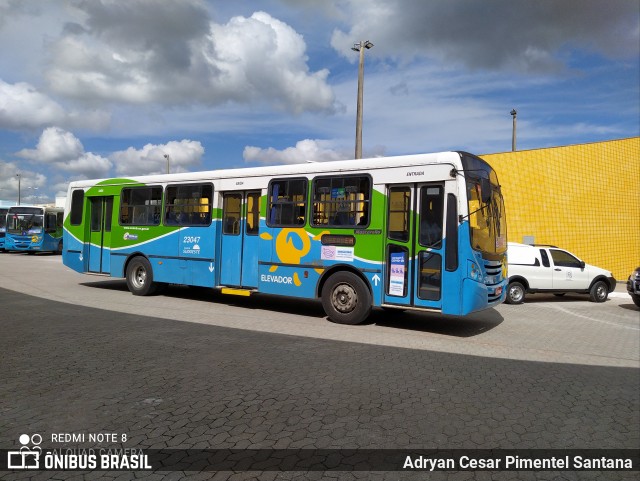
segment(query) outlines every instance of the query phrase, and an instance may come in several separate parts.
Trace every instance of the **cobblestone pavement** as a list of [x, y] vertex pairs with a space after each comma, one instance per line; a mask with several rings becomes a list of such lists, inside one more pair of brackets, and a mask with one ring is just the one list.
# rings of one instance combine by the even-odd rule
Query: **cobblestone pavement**
[[[640, 372], [637, 368], [526, 361], [286, 335], [163, 319], [74, 305], [0, 289], [0, 351], [2, 370], [0, 402], [0, 448], [13, 449], [22, 433], [39, 433], [44, 437], [42, 447], [64, 447], [50, 441], [53, 433], [115, 433], [127, 435], [126, 448], [225, 449], [500, 449], [636, 449], [640, 447]], [[557, 472], [333, 472], [121, 472], [22, 472], [0, 472], [0, 479], [182, 479], [462, 479], [635, 479], [637, 473]], [[104, 445], [78, 444], [82, 447], [108, 447]]]

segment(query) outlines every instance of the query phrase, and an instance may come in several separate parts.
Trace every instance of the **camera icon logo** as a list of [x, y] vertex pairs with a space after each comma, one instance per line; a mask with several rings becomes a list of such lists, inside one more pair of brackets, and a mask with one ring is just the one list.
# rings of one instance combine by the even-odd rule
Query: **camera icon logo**
[[[39, 446], [42, 442], [42, 436], [39, 434], [34, 434], [30, 436], [27, 434], [23, 434], [18, 438], [21, 445], [20, 450], [10, 451], [7, 453], [8, 459], [8, 469], [39, 469], [40, 461], [40, 456], [43, 449]], [[28, 447], [31, 443], [32, 447]]]

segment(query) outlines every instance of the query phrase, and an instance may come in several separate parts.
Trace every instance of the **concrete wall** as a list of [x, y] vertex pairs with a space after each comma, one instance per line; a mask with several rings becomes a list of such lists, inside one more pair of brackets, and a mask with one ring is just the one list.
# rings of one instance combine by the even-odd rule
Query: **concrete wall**
[[496, 169], [504, 194], [507, 213], [509, 241], [523, 242], [526, 236], [532, 236], [535, 243], [550, 244], [569, 250], [586, 262], [612, 271], [618, 281], [625, 281], [634, 268], [640, 265], [640, 137], [626, 139], [532, 150], [480, 155]]

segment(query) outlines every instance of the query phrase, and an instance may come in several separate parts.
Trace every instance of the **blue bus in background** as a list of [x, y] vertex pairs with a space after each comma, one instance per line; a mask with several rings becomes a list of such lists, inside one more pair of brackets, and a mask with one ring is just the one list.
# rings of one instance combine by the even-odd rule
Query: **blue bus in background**
[[30, 253], [41, 252], [53, 252], [62, 253], [63, 241], [63, 226], [64, 208], [58, 207], [28, 206], [21, 205], [9, 207], [6, 217], [6, 231], [4, 241], [4, 249], [8, 251], [21, 251]]
[[7, 212], [8, 214], [8, 208], [0, 208], [0, 251], [3, 251], [5, 247], [6, 222]]

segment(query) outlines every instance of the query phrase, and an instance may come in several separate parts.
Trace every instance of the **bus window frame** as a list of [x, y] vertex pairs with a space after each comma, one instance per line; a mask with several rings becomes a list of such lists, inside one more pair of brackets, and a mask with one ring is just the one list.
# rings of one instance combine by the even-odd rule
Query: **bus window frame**
[[[309, 179], [306, 177], [276, 177], [278, 178], [273, 178], [269, 181], [267, 190], [266, 221], [267, 226], [271, 228], [299, 228], [304, 227], [307, 223], [309, 200]], [[302, 222], [292, 223], [288, 224], [282, 223], [274, 223], [271, 217], [271, 211], [275, 205], [290, 205], [294, 208], [297, 206], [298, 202], [272, 202], [272, 188], [274, 183], [281, 182], [287, 181], [285, 182], [299, 181], [304, 181], [304, 196], [303, 194], [304, 203], [302, 211], [298, 211], [298, 216], [296, 217], [294, 211], [292, 217], [293, 218], [300, 218], [300, 214], [302, 214]]]
[[[71, 198], [71, 202], [69, 219], [70, 225], [77, 226], [82, 225], [84, 217], [84, 209], [85, 191], [82, 189], [75, 189], [72, 193]], [[81, 194], [77, 200], [76, 197], [77, 193]], [[78, 215], [79, 217], [79, 223], [78, 220]]]
[[[191, 227], [205, 227], [210, 226], [212, 222], [213, 202], [213, 198], [215, 194], [215, 188], [212, 182], [196, 182], [194, 183], [170, 183], [166, 185], [163, 192], [162, 211], [162, 223], [164, 226], [177, 227], [182, 227], [186, 226]], [[176, 188], [176, 195], [180, 187], [192, 187], [195, 186], [201, 186], [200, 194], [202, 195], [203, 191], [202, 187], [211, 187], [211, 195], [207, 204], [181, 204], [169, 203], [169, 189]], [[167, 223], [168, 210], [177, 206], [191, 208], [208, 206], [208, 222], [203, 223], [185, 222], [179, 222], [176, 217], [176, 222]], [[190, 221], [194, 218], [191, 215]], [[201, 199], [205, 197], [200, 197]], [[192, 214], [196, 212], [191, 212]]]
[[[120, 206], [118, 214], [118, 225], [122, 227], [133, 226], [149, 226], [151, 227], [160, 225], [160, 219], [162, 210], [164, 195], [164, 190], [162, 185], [146, 185], [144, 186], [131, 186], [123, 187], [120, 192]], [[145, 211], [149, 207], [157, 205], [159, 209], [157, 221], [144, 223], [136, 222], [133, 209], [131, 214], [132, 218], [130, 222], [123, 223], [122, 209], [126, 205], [128, 209], [138, 207], [145, 207]], [[123, 203], [124, 192], [128, 190], [132, 191], [135, 190], [147, 189], [153, 191], [153, 189], [160, 189], [160, 195], [159, 199], [156, 199], [149, 197], [149, 201], [159, 200], [160, 204], [138, 204], [132, 205]]]
[[[373, 180], [370, 174], [361, 173], [363, 174], [352, 174], [344, 176], [338, 175], [323, 175], [314, 177], [311, 182], [310, 196], [311, 198], [309, 207], [312, 213], [309, 217], [311, 226], [319, 228], [344, 229], [365, 229], [370, 225], [371, 219], [371, 208], [373, 185]], [[363, 211], [353, 210], [349, 210], [348, 215], [354, 214], [353, 223], [332, 223], [330, 219], [341, 212], [347, 212], [336, 210], [334, 215], [326, 215], [328, 222], [325, 224], [316, 222], [316, 204], [323, 204], [328, 205], [333, 203], [337, 204], [341, 201], [325, 201], [316, 198], [316, 186], [318, 181], [326, 180], [330, 180], [330, 189], [332, 189], [331, 181], [335, 179], [345, 181], [348, 179], [366, 179], [368, 182], [368, 188], [366, 192], [357, 192], [365, 195], [365, 199], [361, 200], [345, 201], [354, 204], [363, 203]], [[356, 222], [356, 216], [360, 214], [366, 215], [365, 223]]]

